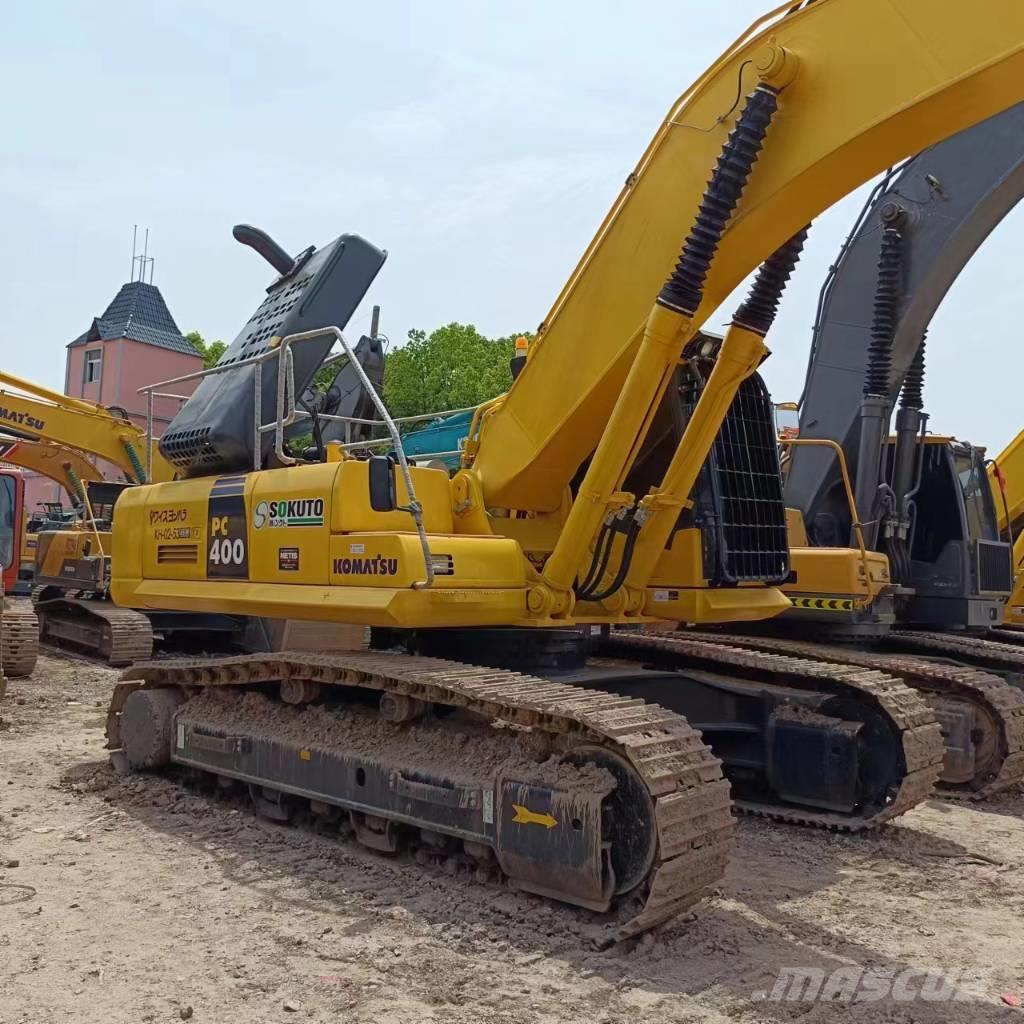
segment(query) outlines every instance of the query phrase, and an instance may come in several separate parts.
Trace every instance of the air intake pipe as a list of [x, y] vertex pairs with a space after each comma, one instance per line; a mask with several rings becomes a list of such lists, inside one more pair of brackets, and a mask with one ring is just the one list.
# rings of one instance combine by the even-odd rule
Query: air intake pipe
[[264, 231], [248, 224], [238, 224], [233, 227], [232, 234], [235, 239], [242, 244], [251, 247], [265, 259], [281, 276], [286, 277], [295, 270], [297, 261]]

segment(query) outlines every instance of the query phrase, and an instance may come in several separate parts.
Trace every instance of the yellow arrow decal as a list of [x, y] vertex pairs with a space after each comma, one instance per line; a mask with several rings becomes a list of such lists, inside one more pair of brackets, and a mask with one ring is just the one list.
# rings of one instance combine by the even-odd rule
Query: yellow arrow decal
[[515, 812], [513, 819], [513, 823], [524, 824], [534, 824], [541, 825], [549, 829], [554, 828], [557, 824], [556, 819], [549, 813], [543, 814], [531, 811], [523, 805], [513, 804], [512, 806]]

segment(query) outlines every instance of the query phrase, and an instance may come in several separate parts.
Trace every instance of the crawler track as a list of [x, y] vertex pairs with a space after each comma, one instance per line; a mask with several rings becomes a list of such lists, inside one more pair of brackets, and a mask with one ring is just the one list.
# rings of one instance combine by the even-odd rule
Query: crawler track
[[1005, 623], [1002, 627], [989, 630], [985, 638], [1012, 645], [1024, 646], [1024, 627], [1017, 626], [1009, 623]]
[[942, 768], [943, 748], [941, 729], [931, 709], [914, 691], [892, 676], [877, 670], [804, 657], [760, 651], [724, 635], [686, 632], [663, 634], [612, 633], [601, 647], [611, 655], [639, 660], [654, 656], [659, 664], [677, 664], [680, 669], [697, 668], [724, 673], [743, 673], [794, 688], [852, 697], [884, 714], [898, 738], [904, 766], [901, 782], [882, 807], [865, 809], [860, 815], [847, 815], [737, 799], [738, 809], [784, 821], [853, 832], [874, 827], [909, 810], [929, 796]]
[[960, 660], [968, 664], [994, 671], [1012, 673], [1024, 678], [1024, 649], [1017, 643], [1005, 642], [987, 637], [913, 630], [894, 630], [884, 638], [884, 643], [891, 648], [915, 651], [927, 655]]
[[[653, 857], [639, 884], [612, 899], [609, 909], [615, 913], [614, 941], [625, 939], [657, 926], [691, 907], [722, 877], [733, 845], [734, 826], [728, 784], [721, 775], [721, 764], [681, 716], [642, 701], [580, 688], [512, 672], [411, 655], [378, 653], [324, 654], [284, 652], [210, 660], [178, 659], [135, 665], [116, 686], [108, 716], [108, 745], [113, 751], [122, 748], [121, 716], [131, 695], [141, 689], [179, 688], [187, 694], [235, 690], [257, 684], [276, 693], [276, 684], [314, 685], [319, 694], [343, 695], [348, 687], [465, 711], [487, 722], [496, 721], [534, 733], [547, 734], [564, 749], [595, 748], [625, 763], [644, 789], [653, 809]], [[552, 871], [545, 894], [576, 903], [556, 890], [558, 874]]]
[[149, 658], [153, 650], [153, 632], [148, 617], [137, 611], [117, 607], [108, 601], [100, 599], [66, 596], [58, 599], [36, 601], [36, 609], [40, 622], [40, 636], [43, 643], [59, 648], [66, 648], [95, 658], [114, 667], [124, 667]]
[[[992, 673], [967, 666], [950, 665], [921, 656], [863, 650], [844, 643], [832, 644], [762, 636], [728, 634], [728, 642], [746, 648], [804, 658], [820, 659], [884, 672], [901, 679], [909, 686], [935, 699], [938, 711], [943, 700], [949, 698], [966, 702], [978, 708], [994, 730], [990, 756], [969, 784], [938, 783], [938, 795], [981, 800], [1024, 780], [1024, 693]], [[713, 641], [719, 634], [687, 631], [687, 635]], [[935, 652], [950, 653], [948, 646], [935, 643]]]
[[2, 668], [0, 675], [0, 689], [3, 675], [11, 678], [29, 676], [35, 668], [39, 646], [39, 623], [30, 601], [0, 598], [3, 603], [0, 625], [0, 641], [2, 645], [0, 652], [0, 664]]

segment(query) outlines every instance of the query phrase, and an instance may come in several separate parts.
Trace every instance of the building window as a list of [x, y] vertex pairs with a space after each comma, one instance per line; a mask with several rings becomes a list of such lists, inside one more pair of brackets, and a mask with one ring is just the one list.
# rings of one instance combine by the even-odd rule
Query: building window
[[98, 348], [97, 349], [89, 350], [85, 353], [85, 383], [99, 382], [101, 375], [102, 353], [102, 349]]

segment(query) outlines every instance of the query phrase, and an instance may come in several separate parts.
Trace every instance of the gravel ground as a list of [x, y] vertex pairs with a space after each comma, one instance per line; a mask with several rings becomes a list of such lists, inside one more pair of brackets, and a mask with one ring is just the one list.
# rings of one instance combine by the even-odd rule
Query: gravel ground
[[[31, 680], [12, 680], [0, 708], [0, 1023], [201, 1021], [205, 1022], [326, 1021], [365, 1024], [517, 1024], [586, 1021], [590, 1024], [658, 1024], [688, 1021], [996, 1021], [1019, 1016], [1006, 1002], [1024, 991], [1024, 796], [1016, 792], [977, 808], [933, 801], [867, 837], [840, 836], [743, 819], [736, 856], [723, 889], [688, 918], [629, 946], [602, 953], [589, 948], [577, 913], [534, 898], [461, 882], [411, 863], [391, 861], [349, 844], [255, 819], [244, 807], [182, 788], [166, 778], [116, 778], [105, 763], [102, 734], [104, 710], [116, 672], [91, 665], [44, 656]], [[834, 969], [833, 985], [868, 971], [855, 1002], [767, 1000], [782, 967]], [[954, 1001], [868, 997], [905, 968], [937, 969], [956, 984]], [[921, 991], [922, 975], [903, 975], [906, 995]]]

